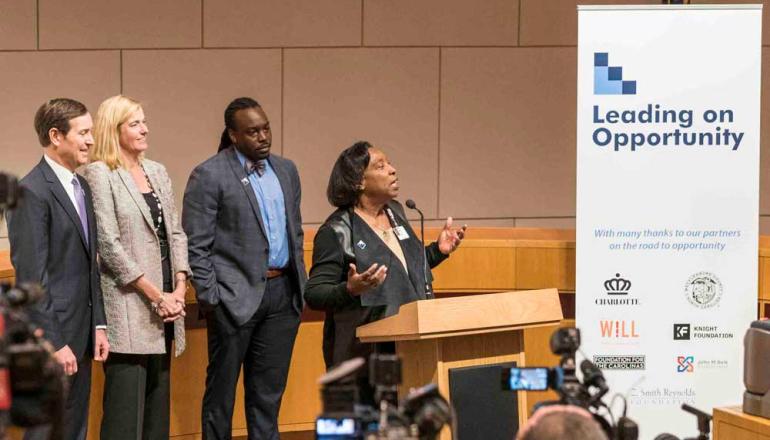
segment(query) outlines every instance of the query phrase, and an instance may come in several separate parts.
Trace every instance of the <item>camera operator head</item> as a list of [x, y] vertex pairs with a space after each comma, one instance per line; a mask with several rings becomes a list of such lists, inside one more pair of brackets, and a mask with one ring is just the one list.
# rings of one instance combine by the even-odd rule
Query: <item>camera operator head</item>
[[607, 440], [607, 437], [599, 425], [588, 411], [580, 407], [571, 405], [552, 405], [539, 408], [517, 434], [516, 440]]

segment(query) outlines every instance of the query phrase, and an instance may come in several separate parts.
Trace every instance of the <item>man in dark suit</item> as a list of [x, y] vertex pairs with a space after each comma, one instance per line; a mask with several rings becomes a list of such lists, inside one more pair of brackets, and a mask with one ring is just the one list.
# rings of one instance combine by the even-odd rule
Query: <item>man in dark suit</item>
[[[54, 357], [69, 377], [69, 390], [64, 413], [63, 438], [82, 440], [86, 437], [91, 377], [91, 358], [104, 362], [109, 350], [105, 329], [106, 324], [96, 259], [97, 231], [89, 187], [86, 181], [75, 173], [75, 169], [88, 162], [88, 150], [93, 144], [91, 117], [83, 103], [65, 98], [46, 101], [37, 111], [34, 123], [40, 143], [44, 148], [44, 157], [20, 182], [22, 200], [16, 209], [8, 213], [8, 229], [12, 261], [17, 282], [36, 282], [43, 286], [47, 294], [32, 315], [32, 319], [43, 329], [45, 338], [50, 341], [56, 351]], [[27, 438], [47, 438], [47, 428], [27, 431]]]
[[277, 418], [303, 305], [302, 294], [306, 278], [303, 256], [303, 234], [300, 210], [300, 180], [295, 164], [289, 160], [270, 154], [272, 136], [268, 117], [258, 103], [250, 98], [237, 98], [225, 110], [225, 126], [218, 153], [192, 171], [184, 196], [183, 227], [188, 236], [189, 260], [199, 305], [207, 320], [209, 361], [202, 410], [203, 439], [230, 439], [235, 390], [241, 366], [244, 370], [245, 405], [249, 439], [279, 440]]

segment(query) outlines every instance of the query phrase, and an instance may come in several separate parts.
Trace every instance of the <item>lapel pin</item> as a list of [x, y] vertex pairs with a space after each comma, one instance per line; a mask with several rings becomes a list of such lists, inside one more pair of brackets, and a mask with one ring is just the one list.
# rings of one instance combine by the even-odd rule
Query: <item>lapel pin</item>
[[366, 248], [366, 243], [361, 240], [360, 239], [357, 243], [357, 246], [362, 250]]
[[241, 181], [241, 183], [245, 186], [246, 186], [250, 183], [249, 182], [248, 178], [243, 178]]

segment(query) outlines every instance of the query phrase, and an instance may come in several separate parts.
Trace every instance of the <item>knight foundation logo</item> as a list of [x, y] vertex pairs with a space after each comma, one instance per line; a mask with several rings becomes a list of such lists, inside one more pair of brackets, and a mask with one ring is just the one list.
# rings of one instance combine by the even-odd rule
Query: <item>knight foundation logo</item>
[[636, 298], [630, 298], [629, 294], [632, 284], [630, 280], [622, 278], [620, 273], [616, 273], [614, 278], [607, 279], [603, 284], [605, 295], [604, 297], [595, 299], [595, 304], [601, 306], [617, 306], [630, 305], [634, 306], [639, 305], [639, 300]]
[[685, 294], [689, 302], [696, 307], [703, 309], [714, 307], [718, 304], [721, 298], [723, 289], [721, 282], [715, 274], [703, 271], [692, 275], [685, 284]]

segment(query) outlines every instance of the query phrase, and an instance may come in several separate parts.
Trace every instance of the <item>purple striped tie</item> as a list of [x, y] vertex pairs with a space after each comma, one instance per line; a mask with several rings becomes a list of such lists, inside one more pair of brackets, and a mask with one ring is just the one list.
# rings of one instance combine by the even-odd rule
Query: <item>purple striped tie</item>
[[89, 242], [88, 237], [88, 222], [86, 210], [85, 199], [85, 195], [77, 177], [73, 177], [72, 184], [74, 188], [75, 198], [77, 205], [77, 209], [80, 220], [81, 226], [83, 229], [86, 245]]

